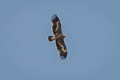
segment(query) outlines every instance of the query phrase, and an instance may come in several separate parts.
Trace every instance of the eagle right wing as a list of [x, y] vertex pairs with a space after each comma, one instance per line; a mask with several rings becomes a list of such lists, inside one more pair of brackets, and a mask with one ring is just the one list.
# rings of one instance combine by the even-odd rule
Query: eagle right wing
[[52, 26], [52, 30], [54, 34], [55, 36], [56, 34], [61, 32], [61, 24], [59, 19], [55, 14], [52, 18], [52, 23], [51, 21]]

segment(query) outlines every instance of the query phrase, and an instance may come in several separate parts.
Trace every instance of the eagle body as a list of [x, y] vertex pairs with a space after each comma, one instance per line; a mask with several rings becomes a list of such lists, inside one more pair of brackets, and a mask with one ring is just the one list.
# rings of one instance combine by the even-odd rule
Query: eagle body
[[54, 15], [51, 20], [52, 30], [52, 31], [54, 35], [55, 36], [48, 36], [48, 40], [51, 41], [55, 40], [56, 47], [58, 52], [59, 53], [61, 58], [64, 59], [67, 57], [67, 51], [66, 46], [64, 40], [64, 39], [66, 36], [62, 33], [61, 24], [59, 19], [58, 16]]

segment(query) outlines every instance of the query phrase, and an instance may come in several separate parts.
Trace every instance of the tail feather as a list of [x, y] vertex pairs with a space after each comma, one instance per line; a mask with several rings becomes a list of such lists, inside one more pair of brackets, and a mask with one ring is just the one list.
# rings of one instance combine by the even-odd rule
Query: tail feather
[[53, 38], [52, 40], [53, 36], [48, 36], [48, 40], [51, 41], [55, 40]]

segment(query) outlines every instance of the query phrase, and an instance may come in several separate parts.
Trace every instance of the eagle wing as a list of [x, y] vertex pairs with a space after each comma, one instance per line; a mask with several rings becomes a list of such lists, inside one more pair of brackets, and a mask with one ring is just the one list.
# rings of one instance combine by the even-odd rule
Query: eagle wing
[[67, 56], [67, 51], [65, 43], [63, 38], [58, 38], [60, 39], [56, 39], [56, 47], [58, 52], [59, 52], [61, 59], [65, 59]]
[[55, 14], [52, 18], [51, 25], [52, 23], [52, 30], [54, 35], [56, 35], [62, 33], [60, 20], [59, 19]]

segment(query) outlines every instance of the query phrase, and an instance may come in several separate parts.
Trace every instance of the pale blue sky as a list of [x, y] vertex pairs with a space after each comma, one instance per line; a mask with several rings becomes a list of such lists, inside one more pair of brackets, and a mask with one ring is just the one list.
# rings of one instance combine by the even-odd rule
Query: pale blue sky
[[[0, 80], [120, 80], [120, 0], [77, 0], [79, 1], [71, 0], [58, 0], [60, 1], [54, 0], [0, 0]], [[61, 21], [62, 25], [63, 33], [67, 35], [65, 41], [67, 46], [68, 52], [68, 56], [66, 60], [61, 60], [56, 50], [54, 42], [50, 43], [47, 39], [49, 35], [52, 35], [51, 28], [50, 19], [53, 14], [57, 14]]]

